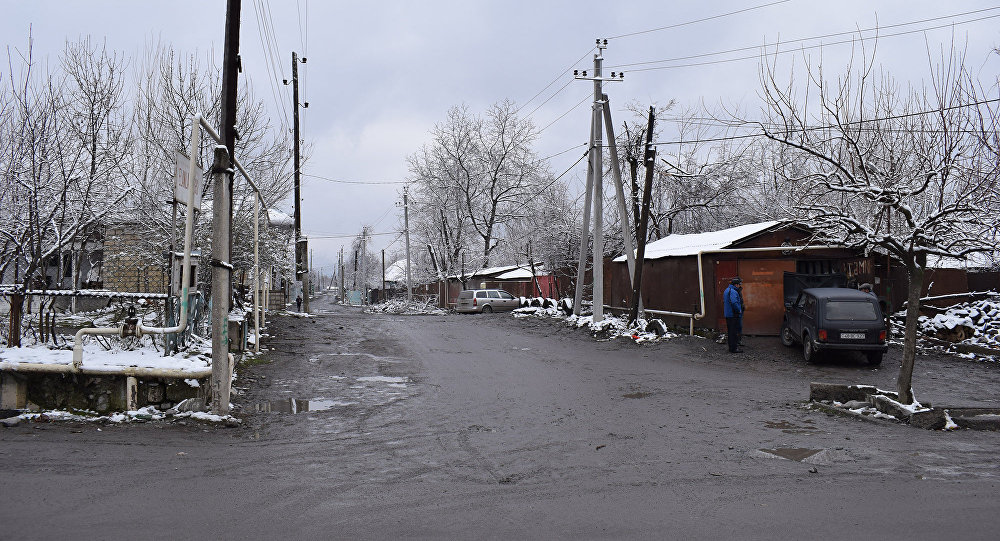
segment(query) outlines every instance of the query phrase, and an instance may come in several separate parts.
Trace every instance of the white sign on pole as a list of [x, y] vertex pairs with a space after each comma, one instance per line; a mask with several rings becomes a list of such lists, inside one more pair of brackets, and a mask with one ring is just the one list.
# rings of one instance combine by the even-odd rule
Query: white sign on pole
[[[175, 184], [174, 197], [177, 202], [186, 206], [188, 198], [188, 190], [192, 183], [189, 177], [190, 158], [181, 152], [177, 152], [176, 156], [175, 173]], [[204, 171], [199, 165], [196, 169], [194, 181], [195, 188], [194, 199], [194, 207], [197, 209], [201, 207], [203, 177], [204, 179]]]

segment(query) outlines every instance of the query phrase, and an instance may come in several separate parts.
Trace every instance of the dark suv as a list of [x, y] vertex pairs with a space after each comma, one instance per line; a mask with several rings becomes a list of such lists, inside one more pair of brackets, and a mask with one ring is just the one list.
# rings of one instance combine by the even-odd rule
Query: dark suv
[[809, 288], [801, 291], [795, 301], [787, 303], [780, 336], [783, 344], [789, 347], [798, 342], [802, 344], [803, 356], [807, 362], [815, 362], [822, 353], [833, 351], [858, 351], [865, 354], [870, 364], [879, 365], [887, 348], [885, 322], [877, 300], [873, 295], [852, 289], [842, 288]]

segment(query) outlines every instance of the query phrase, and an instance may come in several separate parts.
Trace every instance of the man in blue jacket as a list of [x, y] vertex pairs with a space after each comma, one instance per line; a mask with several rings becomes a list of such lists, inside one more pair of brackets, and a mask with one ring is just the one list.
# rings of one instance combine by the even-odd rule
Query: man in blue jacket
[[742, 280], [738, 277], [730, 279], [730, 284], [724, 292], [723, 297], [724, 314], [727, 322], [728, 345], [730, 353], [737, 353], [743, 351], [738, 347], [742, 331], [742, 320], [744, 309], [742, 294]]

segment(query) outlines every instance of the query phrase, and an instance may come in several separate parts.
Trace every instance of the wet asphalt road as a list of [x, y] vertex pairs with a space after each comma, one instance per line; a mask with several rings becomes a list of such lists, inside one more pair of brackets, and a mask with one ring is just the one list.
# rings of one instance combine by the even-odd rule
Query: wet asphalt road
[[[830, 416], [804, 407], [810, 381], [872, 384], [893, 389], [900, 353], [892, 350], [880, 370], [852, 361], [808, 365], [772, 338], [749, 338], [745, 355], [728, 355], [724, 346], [693, 337], [640, 346], [624, 341], [598, 342], [580, 331], [540, 319], [515, 319], [508, 315], [376, 316], [319, 299], [312, 318], [279, 317], [272, 323], [267, 362], [241, 371], [233, 401], [243, 426], [229, 429], [195, 424], [156, 423], [122, 426], [75, 423], [31, 424], [0, 430], [3, 537], [12, 539], [93, 538], [189, 539], [199, 537], [270, 539], [393, 538], [572, 538], [829, 539], [834, 538], [995, 539], [1000, 522], [998, 432], [927, 432], [901, 425]], [[914, 382], [917, 398], [937, 404], [999, 406], [1000, 366], [942, 357], [919, 357]]]

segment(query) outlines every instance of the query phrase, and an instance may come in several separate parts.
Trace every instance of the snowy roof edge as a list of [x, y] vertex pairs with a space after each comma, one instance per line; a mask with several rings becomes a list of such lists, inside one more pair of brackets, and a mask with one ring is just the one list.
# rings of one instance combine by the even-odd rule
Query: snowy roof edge
[[[672, 257], [697, 255], [700, 251], [723, 249], [749, 237], [759, 234], [787, 222], [775, 221], [768, 221], [743, 225], [716, 231], [690, 234], [672, 234], [647, 244], [644, 259], [648, 260]], [[624, 262], [627, 258], [624, 255], [614, 258], [614, 262]]]

